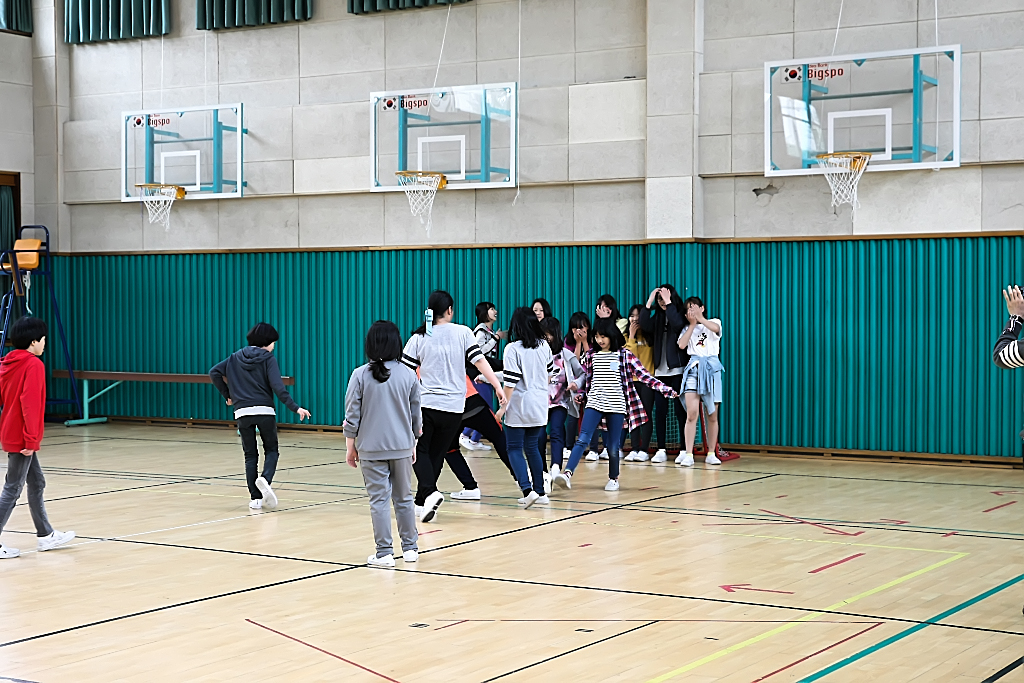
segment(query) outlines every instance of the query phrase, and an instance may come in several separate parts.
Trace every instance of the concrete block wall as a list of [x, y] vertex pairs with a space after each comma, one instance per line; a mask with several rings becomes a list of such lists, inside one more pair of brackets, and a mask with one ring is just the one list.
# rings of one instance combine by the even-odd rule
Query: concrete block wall
[[24, 224], [33, 222], [35, 214], [34, 199], [34, 177], [35, 169], [32, 73], [33, 66], [32, 45], [29, 38], [11, 33], [0, 32], [0, 102], [3, 108], [0, 118], [0, 171], [20, 173], [21, 184], [21, 213]]
[[832, 54], [834, 40], [836, 54], [924, 47], [936, 44], [935, 0], [861, 0], [845, 3], [837, 39], [836, 28], [841, 0], [705, 0], [705, 66], [699, 77], [700, 113], [698, 169], [704, 185], [704, 222], [694, 235], [706, 238], [918, 234], [1022, 230], [1024, 213], [1017, 195], [1024, 186], [1024, 81], [1018, 75], [1024, 68], [1024, 3], [976, 2], [945, 0], [938, 2], [938, 44], [962, 44], [962, 89], [961, 168], [931, 171], [868, 173], [861, 182], [859, 193], [862, 206], [854, 215], [848, 206], [832, 211], [827, 183], [821, 177], [763, 178], [763, 62], [773, 60]]
[[[1024, 80], [1024, 3], [939, 1], [939, 41], [963, 44], [962, 168], [932, 172], [868, 174], [861, 185], [861, 211], [833, 210], [823, 178], [763, 178], [762, 62], [831, 53], [840, 0], [522, 0], [520, 192], [501, 190], [440, 193], [430, 240], [401, 195], [369, 193], [369, 91], [430, 85], [433, 81], [447, 7], [350, 16], [341, 2], [320, 3], [311, 22], [218, 32], [196, 31], [191, 0], [174, 0], [173, 32], [165, 38], [70, 46], [62, 43], [62, 2], [35, 0], [37, 30], [32, 42], [34, 208], [36, 219], [56, 227], [62, 251], [361, 247], [365, 246], [798, 237], [1020, 230], [1018, 192], [1024, 181]], [[150, 226], [140, 206], [118, 202], [120, 111], [234, 101], [246, 103], [246, 199], [187, 201], [175, 206], [171, 230]], [[519, 77], [519, 0], [478, 0], [453, 7], [438, 83], [448, 85], [513, 81]], [[933, 0], [858, 0], [846, 3], [836, 53], [928, 46], [936, 39]]]

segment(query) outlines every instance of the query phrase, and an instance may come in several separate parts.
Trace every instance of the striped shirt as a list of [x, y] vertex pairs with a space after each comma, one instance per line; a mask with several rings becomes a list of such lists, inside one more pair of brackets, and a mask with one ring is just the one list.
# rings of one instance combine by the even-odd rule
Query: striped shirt
[[466, 362], [474, 364], [484, 358], [472, 332], [468, 327], [452, 323], [433, 325], [431, 335], [414, 334], [403, 349], [402, 362], [411, 369], [419, 371], [422, 388], [422, 408], [428, 408], [444, 412], [463, 413], [465, 406], [466, 382]]
[[587, 407], [605, 413], [626, 414], [626, 403], [620, 373], [620, 353], [610, 351], [598, 351], [593, 354], [593, 374], [589, 391], [587, 397]]
[[1024, 325], [1024, 318], [1017, 316], [1011, 316], [1007, 322], [1000, 336], [997, 340], [993, 353], [993, 360], [998, 367], [1005, 369], [1014, 369], [1024, 367], [1024, 343], [1018, 339]]
[[480, 323], [474, 329], [475, 338], [484, 356], [490, 359], [498, 360], [498, 351], [500, 339], [494, 331], [484, 323]]

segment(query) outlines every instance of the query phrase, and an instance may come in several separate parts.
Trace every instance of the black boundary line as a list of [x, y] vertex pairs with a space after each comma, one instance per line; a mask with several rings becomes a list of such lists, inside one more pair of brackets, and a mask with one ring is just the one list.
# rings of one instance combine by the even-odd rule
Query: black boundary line
[[113, 542], [194, 550], [272, 559], [286, 560], [310, 563], [325, 564], [335, 566], [351, 568], [359, 568], [365, 565], [325, 560], [274, 555], [226, 549], [205, 547], [150, 541], [144, 541], [126, 538], [100, 539], [101, 540]]
[[1021, 666], [1024, 665], [1024, 657], [1021, 657], [998, 671], [982, 681], [982, 683], [993, 683], [997, 681]]
[[35, 640], [121, 620], [203, 602], [220, 598], [227, 597], [298, 582], [356, 569], [361, 566], [349, 566], [309, 575], [251, 587], [190, 600], [132, 613], [57, 630], [11, 641], [0, 643], [0, 648], [6, 647]]
[[488, 683], [520, 672], [525, 670], [577, 652], [590, 647], [639, 630], [658, 623], [658, 621], [652, 621], [593, 642], [561, 653], [494, 677], [486, 679], [481, 683]]
[[429, 549], [421, 552], [423, 554], [456, 547], [483, 540], [487, 540], [530, 529], [534, 529], [595, 514], [624, 508], [628, 506], [679, 496], [719, 489], [732, 486], [766, 480], [772, 478], [777, 475], [767, 475], [761, 477], [722, 484], [668, 494], [630, 503], [623, 503], [539, 523], [515, 529], [500, 532]]

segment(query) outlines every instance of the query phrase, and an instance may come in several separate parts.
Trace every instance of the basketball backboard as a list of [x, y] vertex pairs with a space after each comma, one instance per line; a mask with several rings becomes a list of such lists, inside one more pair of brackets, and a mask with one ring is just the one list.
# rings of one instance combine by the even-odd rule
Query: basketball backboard
[[445, 173], [447, 180], [446, 190], [512, 187], [517, 185], [517, 83], [504, 83], [371, 93], [371, 191], [402, 191], [395, 173], [399, 171], [433, 171]]
[[244, 120], [242, 103], [232, 104], [122, 112], [122, 201], [142, 201], [138, 184], [151, 183], [180, 185], [186, 189], [185, 200], [208, 198], [234, 198], [242, 196], [245, 183], [242, 177]]
[[821, 153], [864, 151], [872, 153], [867, 172], [955, 167], [960, 166], [960, 143], [961, 49], [959, 45], [767, 62], [764, 68], [765, 136], [764, 160], [766, 177], [822, 174], [816, 158]]

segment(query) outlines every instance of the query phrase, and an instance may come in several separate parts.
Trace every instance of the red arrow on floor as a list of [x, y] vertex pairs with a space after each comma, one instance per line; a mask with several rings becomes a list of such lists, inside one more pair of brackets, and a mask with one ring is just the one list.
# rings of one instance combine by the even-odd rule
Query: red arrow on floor
[[998, 496], [1002, 496], [1007, 494], [1014, 495], [1020, 495], [1024, 492], [1018, 491], [992, 491], [991, 493]]
[[731, 585], [724, 585], [718, 586], [727, 592], [732, 593], [738, 590], [743, 590], [759, 592], [786, 594], [794, 594], [793, 592], [787, 591], [760, 589], [749, 587], [753, 584], [735, 584]]

